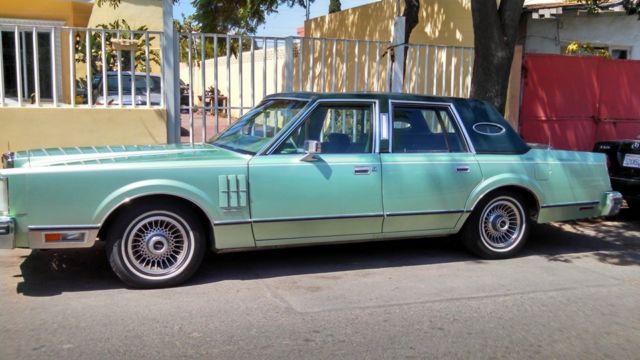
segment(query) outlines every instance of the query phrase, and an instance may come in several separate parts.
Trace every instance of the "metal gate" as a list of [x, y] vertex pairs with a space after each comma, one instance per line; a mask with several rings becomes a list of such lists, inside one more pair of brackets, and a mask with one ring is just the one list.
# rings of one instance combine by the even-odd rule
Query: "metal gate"
[[284, 92], [389, 92], [393, 62], [391, 53], [406, 48], [407, 54], [406, 68], [403, 84], [403, 92], [419, 94], [465, 97], [469, 94], [474, 52], [471, 48], [411, 44], [392, 48], [390, 42], [306, 37], [265, 37], [196, 33], [181, 33], [180, 38], [180, 79], [186, 84], [182, 87], [181, 108], [182, 141], [191, 143], [203, 141], [223, 130], [269, 94]]
[[637, 138], [640, 134], [640, 61], [607, 59], [600, 57], [581, 57], [554, 55], [532, 54], [525, 57], [523, 78], [524, 82], [520, 126], [521, 135], [529, 142], [548, 144], [561, 149], [592, 151], [595, 141]]

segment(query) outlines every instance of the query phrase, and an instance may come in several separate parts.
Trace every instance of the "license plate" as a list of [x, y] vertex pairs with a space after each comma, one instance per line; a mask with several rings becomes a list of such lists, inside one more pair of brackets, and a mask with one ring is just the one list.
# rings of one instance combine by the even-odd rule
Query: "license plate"
[[623, 162], [623, 166], [625, 167], [640, 168], [640, 155], [630, 154], [626, 154], [626, 155]]

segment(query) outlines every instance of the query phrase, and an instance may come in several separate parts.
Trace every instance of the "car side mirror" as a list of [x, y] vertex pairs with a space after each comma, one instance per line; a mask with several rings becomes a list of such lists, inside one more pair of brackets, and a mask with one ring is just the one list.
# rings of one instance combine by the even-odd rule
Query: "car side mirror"
[[313, 161], [317, 161], [318, 159], [316, 155], [317, 154], [321, 153], [321, 144], [319, 141], [315, 140], [305, 140], [304, 142], [303, 149], [304, 147], [305, 156], [300, 160], [302, 161], [306, 161], [308, 162]]

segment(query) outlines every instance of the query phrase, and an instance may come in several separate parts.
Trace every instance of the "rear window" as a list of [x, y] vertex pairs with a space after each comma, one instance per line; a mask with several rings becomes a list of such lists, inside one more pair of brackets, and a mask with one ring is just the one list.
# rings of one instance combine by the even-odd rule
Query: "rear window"
[[469, 100], [457, 99], [455, 103], [456, 108], [467, 130], [468, 135], [474, 146], [477, 153], [482, 154], [523, 154], [529, 151], [529, 147], [510, 125], [494, 107], [483, 101], [477, 100]]

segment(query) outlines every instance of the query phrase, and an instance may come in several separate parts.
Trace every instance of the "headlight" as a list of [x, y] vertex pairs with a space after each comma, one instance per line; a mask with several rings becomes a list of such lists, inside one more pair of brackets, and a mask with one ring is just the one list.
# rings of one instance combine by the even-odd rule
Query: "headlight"
[[0, 215], [8, 215], [9, 211], [8, 186], [8, 181], [7, 177], [1, 176], [0, 177]]

